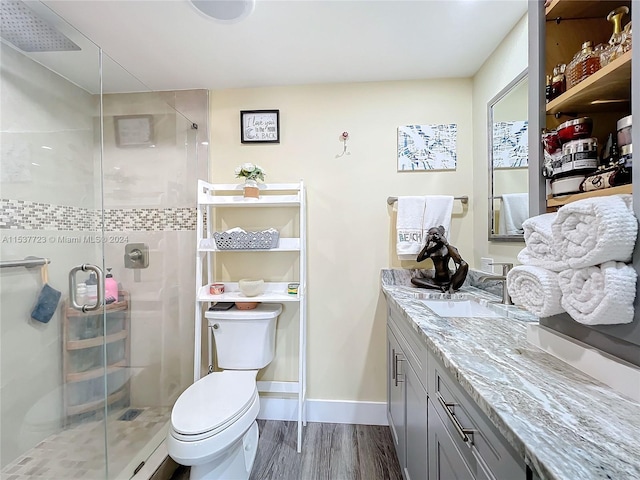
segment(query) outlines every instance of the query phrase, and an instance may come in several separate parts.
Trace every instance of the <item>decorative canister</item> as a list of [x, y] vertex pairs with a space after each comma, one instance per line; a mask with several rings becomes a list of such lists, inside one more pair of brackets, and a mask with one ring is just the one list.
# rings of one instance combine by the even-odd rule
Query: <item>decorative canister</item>
[[632, 143], [632, 137], [631, 139], [632, 131], [632, 115], [627, 115], [629, 116], [624, 117], [617, 121], [617, 136], [618, 146], [621, 147]]
[[560, 140], [563, 144], [578, 139], [590, 137], [593, 129], [593, 120], [589, 117], [583, 117], [571, 120], [570, 120], [559, 125], [557, 129], [558, 135]]
[[555, 155], [552, 159], [551, 165], [552, 173], [552, 178], [557, 178], [562, 175], [563, 170], [563, 156], [559, 155]]
[[585, 178], [585, 175], [579, 175], [575, 176], [570, 176], [552, 180], [551, 183], [551, 191], [553, 196], [564, 195], [573, 193], [577, 193], [580, 191], [580, 187], [583, 182]]
[[598, 164], [597, 139], [593, 137], [584, 139], [574, 140], [563, 145], [562, 166], [562, 173], [566, 175], [577, 175], [582, 174], [586, 175], [591, 173], [597, 169]]

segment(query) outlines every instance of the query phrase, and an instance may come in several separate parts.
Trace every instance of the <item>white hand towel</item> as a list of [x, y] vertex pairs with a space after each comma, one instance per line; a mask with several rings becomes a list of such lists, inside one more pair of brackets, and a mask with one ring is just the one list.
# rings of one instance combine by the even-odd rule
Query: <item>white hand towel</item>
[[630, 200], [624, 196], [614, 195], [605, 197], [588, 198], [565, 205], [558, 210], [556, 219], [552, 224], [552, 230], [554, 241], [563, 257], [571, 268], [575, 269], [598, 265], [608, 261], [617, 261], [626, 262], [630, 261], [635, 244], [638, 226], [637, 221], [630, 207]]
[[454, 200], [454, 196], [434, 195], [429, 195], [425, 197], [425, 213], [423, 223], [423, 238], [426, 239], [426, 233], [429, 229], [434, 227], [443, 226], [445, 230], [445, 235], [447, 239], [450, 238], [450, 226]]
[[597, 266], [593, 266], [575, 270], [571, 269], [559, 273], [559, 284], [562, 291], [562, 305], [575, 321], [588, 325], [598, 325], [625, 324], [633, 321], [634, 313], [633, 303], [636, 295], [636, 283], [637, 275], [633, 267], [620, 262], [609, 261]]
[[554, 272], [538, 267], [532, 266], [521, 265], [513, 268], [507, 275], [507, 289], [514, 303], [523, 307], [538, 317], [547, 317], [565, 312], [560, 304], [561, 292], [558, 282], [558, 274]]
[[502, 194], [502, 201], [499, 224], [499, 234], [515, 235], [523, 233], [523, 223], [529, 216], [529, 197], [528, 193], [517, 193], [513, 194]]
[[525, 265], [531, 265], [547, 269], [555, 272], [559, 272], [569, 268], [568, 263], [564, 260], [559, 250], [554, 242], [551, 225], [557, 216], [557, 213], [549, 213], [529, 218], [523, 222], [524, 236], [526, 246], [517, 256], [519, 262]]
[[425, 196], [402, 196], [397, 199], [396, 240], [396, 251], [400, 260], [415, 260], [423, 245], [423, 224], [425, 209]]

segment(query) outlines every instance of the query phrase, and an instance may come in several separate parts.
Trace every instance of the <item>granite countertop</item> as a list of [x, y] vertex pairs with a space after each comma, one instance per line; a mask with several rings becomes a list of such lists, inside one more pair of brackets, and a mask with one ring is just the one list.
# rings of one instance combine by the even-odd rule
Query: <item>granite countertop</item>
[[[535, 317], [515, 307], [498, 306], [504, 309], [505, 316], [497, 318], [442, 318], [433, 313], [418, 301], [417, 294], [432, 292], [410, 286], [410, 270], [382, 270], [382, 289], [388, 301], [399, 308], [407, 322], [416, 330], [430, 350], [446, 367], [526, 462], [544, 480], [590, 480], [601, 479], [624, 480], [640, 479], [640, 404], [620, 395], [609, 387], [528, 343], [526, 339], [527, 322], [536, 321]], [[483, 300], [495, 301], [496, 297], [479, 289], [466, 285], [452, 297], [471, 294]], [[446, 294], [433, 293], [437, 297]]]

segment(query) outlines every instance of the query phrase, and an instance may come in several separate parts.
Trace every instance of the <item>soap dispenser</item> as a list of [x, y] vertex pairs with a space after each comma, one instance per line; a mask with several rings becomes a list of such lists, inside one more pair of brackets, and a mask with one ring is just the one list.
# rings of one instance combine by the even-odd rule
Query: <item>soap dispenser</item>
[[105, 279], [105, 304], [115, 303], [118, 299], [118, 285], [116, 281], [113, 277], [111, 273], [112, 268], [107, 268], [107, 272]]

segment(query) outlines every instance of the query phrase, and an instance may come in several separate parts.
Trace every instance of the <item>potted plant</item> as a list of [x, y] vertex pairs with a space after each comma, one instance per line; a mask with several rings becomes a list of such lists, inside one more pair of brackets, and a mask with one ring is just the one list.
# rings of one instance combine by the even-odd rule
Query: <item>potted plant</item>
[[244, 197], [247, 198], [259, 198], [259, 194], [258, 181], [264, 181], [265, 172], [260, 166], [248, 162], [236, 167], [235, 172], [236, 179], [242, 177], [246, 180], [243, 187]]

